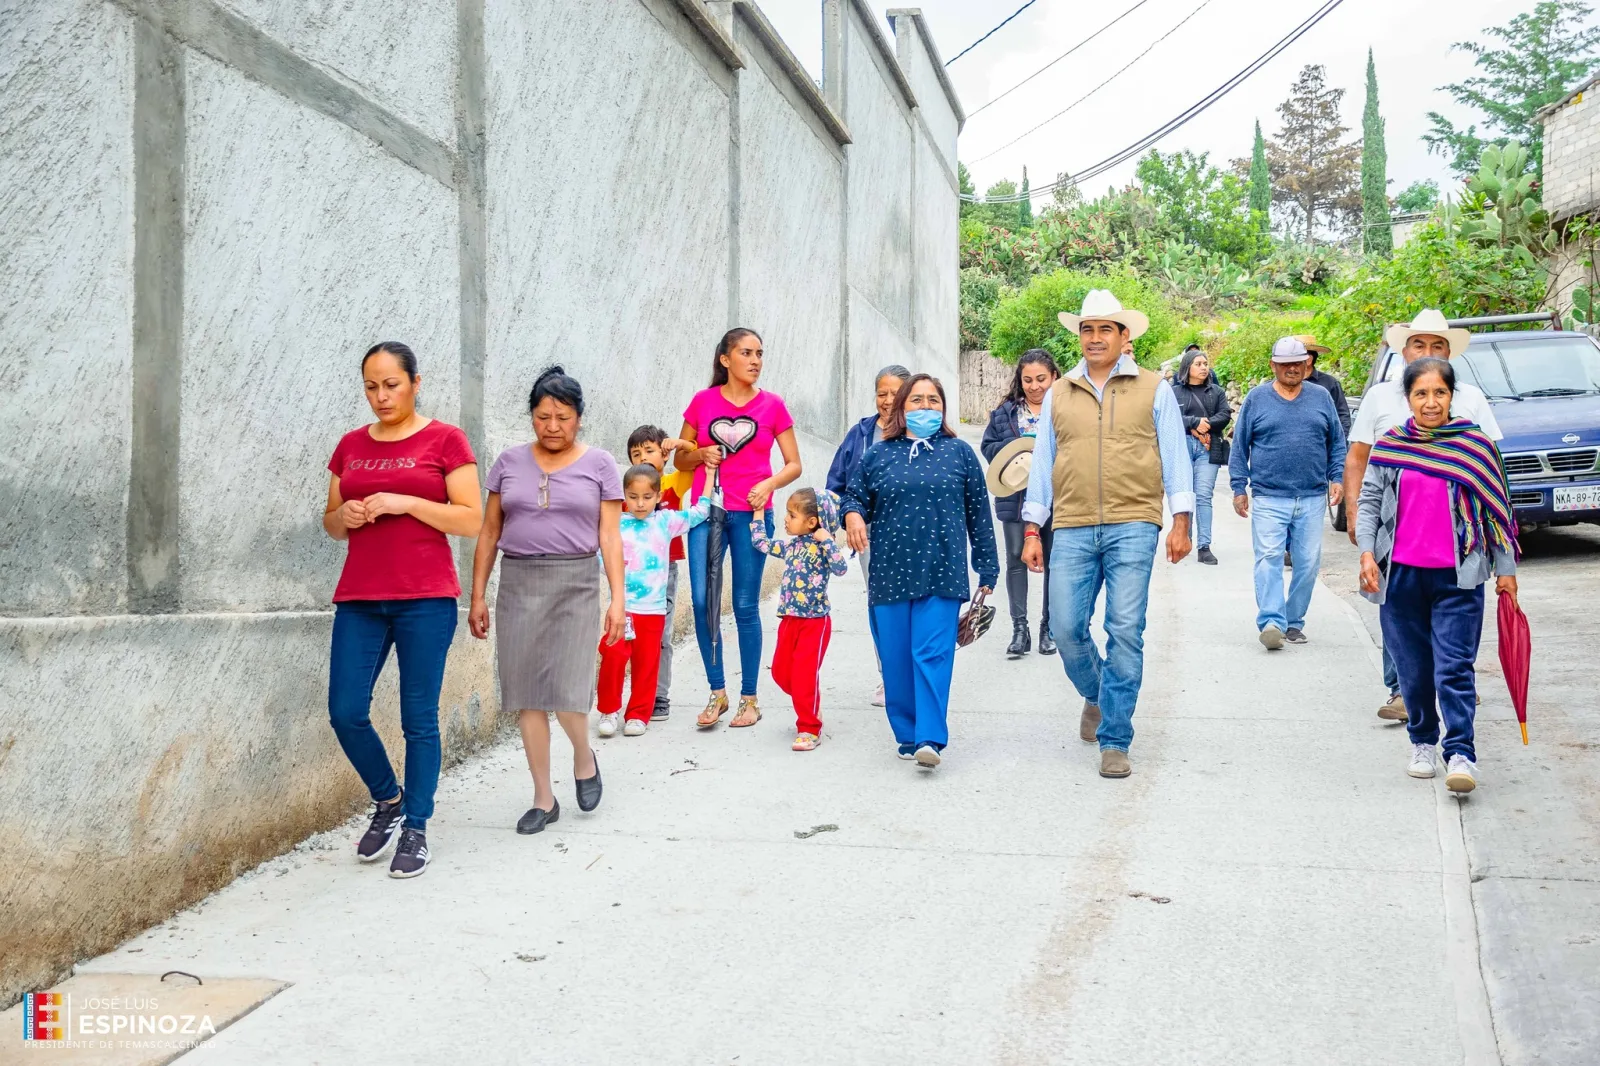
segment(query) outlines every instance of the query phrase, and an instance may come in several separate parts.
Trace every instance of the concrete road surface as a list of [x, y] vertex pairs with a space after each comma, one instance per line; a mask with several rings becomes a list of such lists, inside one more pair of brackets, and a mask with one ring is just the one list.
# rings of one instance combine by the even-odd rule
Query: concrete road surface
[[[1055, 657], [1006, 661], [1005, 595], [994, 631], [958, 656], [950, 749], [936, 772], [897, 760], [882, 711], [870, 706], [874, 669], [859, 571], [835, 583], [836, 631], [825, 669], [825, 743], [814, 753], [791, 753], [792, 715], [764, 673], [765, 720], [751, 730], [695, 731], [704, 678], [694, 646], [679, 649], [673, 718], [642, 737], [599, 742], [606, 800], [594, 815], [579, 814], [558, 755], [561, 822], [540, 836], [518, 837], [512, 828], [533, 797], [519, 744], [514, 738], [445, 779], [429, 834], [436, 864], [420, 879], [399, 882], [354, 860], [357, 822], [315, 839], [82, 969], [273, 977], [293, 984], [193, 1054], [212, 1063], [647, 1063], [651, 1064], [996, 1063], [1439, 1066], [1498, 1063], [1457, 800], [1403, 772], [1403, 740], [1372, 714], [1380, 696], [1374, 643], [1348, 603], [1320, 587], [1307, 626], [1310, 644], [1269, 654], [1255, 641], [1248, 530], [1218, 497], [1217, 566], [1156, 564], [1131, 779], [1101, 780], [1096, 750], [1076, 738], [1079, 703]], [[1515, 782], [1548, 780], [1549, 746], [1524, 751], [1491, 726], [1484, 787], [1468, 801], [1471, 811], [1502, 809]]]

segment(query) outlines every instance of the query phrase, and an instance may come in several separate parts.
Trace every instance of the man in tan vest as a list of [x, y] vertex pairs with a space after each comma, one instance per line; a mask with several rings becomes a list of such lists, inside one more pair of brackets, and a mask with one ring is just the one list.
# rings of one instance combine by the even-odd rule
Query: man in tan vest
[[[1102, 777], [1121, 778], [1131, 774], [1128, 752], [1133, 737], [1132, 718], [1142, 681], [1143, 639], [1150, 582], [1166, 497], [1174, 522], [1166, 544], [1168, 561], [1178, 564], [1189, 552], [1194, 493], [1180, 408], [1169, 384], [1157, 374], [1139, 367], [1127, 348], [1149, 328], [1146, 315], [1123, 307], [1111, 292], [1095, 289], [1086, 294], [1081, 314], [1060, 313], [1060, 322], [1079, 336], [1084, 358], [1056, 383], [1045, 397], [1022, 516], [1025, 523], [1023, 559], [1034, 573], [1046, 569], [1039, 531], [1048, 523], [1054, 536], [1049, 563], [1052, 628], [1067, 675], [1084, 700], [1080, 723], [1081, 739], [1100, 744]], [[1104, 656], [1091, 638], [1089, 626], [1102, 585], [1106, 592]]]

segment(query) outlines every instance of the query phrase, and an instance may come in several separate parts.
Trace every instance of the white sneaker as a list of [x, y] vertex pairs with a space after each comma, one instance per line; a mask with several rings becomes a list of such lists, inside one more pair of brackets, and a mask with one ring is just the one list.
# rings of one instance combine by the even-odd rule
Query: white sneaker
[[1433, 745], [1413, 742], [1411, 758], [1406, 772], [1414, 778], [1427, 779], [1434, 778], [1436, 771], [1436, 763]]
[[1447, 764], [1446, 788], [1453, 793], [1463, 794], [1473, 791], [1476, 786], [1475, 764], [1462, 754], [1451, 755]]
[[920, 767], [932, 768], [940, 765], [941, 757], [939, 751], [930, 744], [924, 744], [915, 749], [914, 758]]
[[1260, 631], [1259, 638], [1261, 644], [1269, 651], [1281, 650], [1285, 641], [1284, 633], [1275, 625], [1268, 625]]
[[603, 738], [613, 737], [617, 731], [620, 713], [600, 714], [598, 728], [598, 735]]
[[640, 736], [645, 734], [648, 727], [648, 723], [642, 720], [636, 719], [627, 719], [624, 726], [623, 731], [624, 735], [628, 737]]
[[876, 687], [875, 692], [870, 705], [877, 707], [882, 707], [886, 706], [886, 702], [884, 686], [881, 680]]

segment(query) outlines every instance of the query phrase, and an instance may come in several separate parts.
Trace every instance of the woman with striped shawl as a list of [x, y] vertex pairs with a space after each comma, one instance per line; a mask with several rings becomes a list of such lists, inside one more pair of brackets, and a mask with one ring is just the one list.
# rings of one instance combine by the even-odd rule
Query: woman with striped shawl
[[1398, 669], [1412, 751], [1407, 773], [1416, 778], [1433, 778], [1442, 716], [1447, 789], [1461, 794], [1475, 788], [1474, 714], [1476, 703], [1474, 665], [1482, 629], [1485, 581], [1494, 573], [1498, 592], [1516, 597], [1517, 528], [1497, 447], [1475, 423], [1448, 415], [1455, 387], [1455, 372], [1446, 360], [1425, 357], [1407, 365], [1402, 382], [1413, 416], [1374, 443], [1359, 502], [1356, 533], [1360, 556], [1362, 595], [1381, 606], [1382, 637]]

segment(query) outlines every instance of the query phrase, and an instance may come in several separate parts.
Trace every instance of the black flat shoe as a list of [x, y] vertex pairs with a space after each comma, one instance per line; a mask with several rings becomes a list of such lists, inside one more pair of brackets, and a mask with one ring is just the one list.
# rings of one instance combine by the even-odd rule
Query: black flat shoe
[[1048, 656], [1056, 654], [1058, 649], [1050, 630], [1048, 621], [1041, 622], [1037, 647], [1039, 654]]
[[599, 805], [602, 794], [602, 783], [596, 755], [595, 760], [595, 773], [591, 778], [575, 779], [575, 787], [578, 804], [581, 811], [591, 812]]
[[1208, 565], [1217, 565], [1218, 560], [1211, 550], [1209, 546], [1199, 548], [1197, 555], [1198, 562]]
[[541, 832], [549, 825], [558, 821], [560, 810], [557, 800], [550, 811], [546, 811], [537, 807], [530, 808], [519, 820], [516, 827], [518, 834], [529, 835]]

